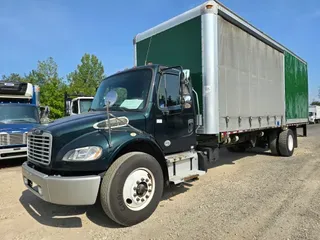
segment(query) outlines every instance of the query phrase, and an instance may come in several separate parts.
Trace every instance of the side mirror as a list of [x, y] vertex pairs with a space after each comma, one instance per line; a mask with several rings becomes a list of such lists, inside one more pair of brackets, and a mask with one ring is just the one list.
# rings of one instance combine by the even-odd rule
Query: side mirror
[[117, 101], [118, 97], [118, 95], [116, 91], [112, 90], [110, 91], [106, 94], [105, 101], [105, 106], [109, 106], [110, 107]]
[[50, 111], [50, 107], [49, 106], [45, 106], [45, 110], [46, 108], [45, 112], [46, 116], [49, 116]]
[[47, 106], [43, 107], [41, 107], [40, 122], [42, 124], [44, 124], [49, 123], [49, 118], [50, 108]]
[[190, 70], [188, 69], [184, 69], [186, 70], [183, 70], [184, 79], [183, 80], [181, 83], [181, 90], [182, 88], [181, 97], [181, 104], [183, 107], [183, 109], [186, 109], [191, 108], [192, 104], [192, 97], [191, 99], [192, 90], [189, 83], [190, 79]]
[[184, 75], [184, 79], [187, 80], [190, 78], [190, 70], [188, 69], [184, 69], [183, 71]]
[[181, 72], [180, 77], [180, 79], [182, 84], [188, 83], [188, 82], [190, 78], [190, 71], [189, 69], [185, 69]]
[[71, 101], [66, 101], [66, 113], [67, 115], [71, 115]]

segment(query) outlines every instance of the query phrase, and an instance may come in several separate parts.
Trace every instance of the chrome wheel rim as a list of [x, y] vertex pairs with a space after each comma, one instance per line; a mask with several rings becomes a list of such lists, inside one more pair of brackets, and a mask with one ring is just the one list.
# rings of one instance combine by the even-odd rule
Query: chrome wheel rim
[[292, 151], [293, 149], [294, 144], [293, 137], [292, 135], [289, 135], [288, 140], [288, 147], [289, 151]]
[[150, 202], [155, 192], [155, 180], [154, 176], [150, 170], [146, 168], [137, 168], [129, 174], [125, 182], [123, 190], [123, 199], [126, 206], [131, 210], [135, 211], [139, 211], [145, 208]]

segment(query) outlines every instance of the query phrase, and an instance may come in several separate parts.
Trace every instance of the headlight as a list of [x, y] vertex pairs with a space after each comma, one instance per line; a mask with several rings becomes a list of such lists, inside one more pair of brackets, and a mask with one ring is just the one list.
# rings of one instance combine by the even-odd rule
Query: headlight
[[87, 147], [79, 148], [71, 150], [65, 154], [62, 160], [67, 161], [86, 161], [95, 160], [99, 158], [101, 156], [102, 152], [102, 148], [95, 146], [89, 146]]

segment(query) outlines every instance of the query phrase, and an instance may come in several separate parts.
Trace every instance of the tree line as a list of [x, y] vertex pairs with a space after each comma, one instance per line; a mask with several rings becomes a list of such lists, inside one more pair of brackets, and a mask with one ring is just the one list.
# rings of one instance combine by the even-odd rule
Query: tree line
[[[311, 105], [315, 105], [320, 106], [320, 100], [319, 101], [313, 100], [313, 103], [312, 101]], [[320, 86], [318, 89], [318, 98], [320, 99]]]
[[[52, 57], [50, 57], [43, 61], [38, 61], [37, 68], [32, 70], [27, 74], [22, 75], [15, 73], [11, 73], [9, 76], [3, 75], [1, 79], [5, 81], [16, 82], [28, 82], [32, 84], [39, 85], [40, 89], [40, 101], [41, 105], [50, 107], [50, 113], [49, 117], [52, 119], [60, 118], [64, 116], [64, 93], [73, 94], [82, 94], [92, 96], [94, 96], [97, 88], [102, 80], [106, 77], [104, 72], [104, 68], [102, 63], [95, 55], [86, 53], [81, 57], [81, 62], [74, 71], [68, 74], [65, 79], [58, 74], [58, 66]], [[313, 101], [311, 105], [320, 105], [320, 101]], [[320, 87], [319, 89], [319, 100], [320, 98]]]
[[58, 66], [52, 57], [50, 57], [43, 61], [38, 61], [36, 69], [32, 69], [28, 74], [21, 75], [16, 73], [12, 73], [9, 75], [3, 75], [1, 79], [4, 81], [17, 82], [28, 82], [32, 84], [40, 86], [40, 104], [43, 106], [50, 106], [50, 113], [49, 118], [54, 119], [60, 118], [64, 116], [64, 93], [73, 94], [82, 94], [92, 96], [94, 96], [96, 89], [105, 77], [104, 68], [101, 61], [94, 55], [85, 53], [81, 58], [81, 62], [73, 72], [67, 74], [66, 79], [58, 75]]

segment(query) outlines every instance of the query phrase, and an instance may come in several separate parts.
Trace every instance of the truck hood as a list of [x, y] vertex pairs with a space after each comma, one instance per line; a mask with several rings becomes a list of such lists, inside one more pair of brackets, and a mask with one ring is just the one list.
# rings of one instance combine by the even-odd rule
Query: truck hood
[[[55, 144], [58, 148], [83, 135], [95, 131], [99, 131], [93, 127], [94, 124], [103, 120], [107, 119], [107, 115], [105, 111], [101, 112], [90, 112], [61, 118], [54, 121], [46, 125], [41, 125], [38, 129], [45, 131], [50, 132], [54, 138]], [[118, 117], [125, 116], [129, 119], [129, 124], [145, 132], [146, 124], [146, 119], [143, 113], [139, 112], [111, 112], [114, 116]], [[57, 141], [59, 146], [57, 146]]]
[[16, 123], [14, 124], [0, 124], [0, 132], [12, 133], [13, 132], [26, 132], [35, 127], [41, 125], [37, 123]]

